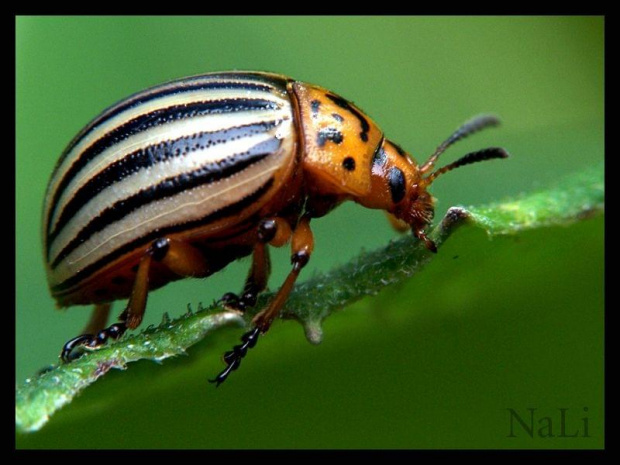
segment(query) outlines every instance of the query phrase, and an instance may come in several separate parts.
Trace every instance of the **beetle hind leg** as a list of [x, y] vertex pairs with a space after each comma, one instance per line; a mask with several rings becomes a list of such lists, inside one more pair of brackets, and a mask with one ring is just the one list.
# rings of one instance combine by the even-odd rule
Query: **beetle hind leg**
[[107, 313], [102, 324], [104, 309], [96, 310], [87, 326], [85, 334], [72, 339], [65, 344], [60, 356], [64, 362], [68, 362], [80, 356], [76, 349], [81, 348], [88, 351], [98, 349], [110, 339], [118, 339], [129, 329], [135, 329], [140, 325], [145, 312], [149, 287], [149, 272], [153, 261], [160, 262], [173, 272], [182, 276], [200, 276], [208, 273], [208, 266], [204, 257], [196, 248], [184, 242], [163, 238], [155, 241], [149, 246], [139, 263], [131, 295], [126, 308], [121, 314], [118, 322], [104, 329]]
[[88, 329], [97, 329], [91, 325], [96, 318], [96, 313], [87, 325], [87, 333], [72, 339], [65, 344], [61, 353], [61, 358], [64, 362], [68, 362], [77, 358], [80, 354], [74, 349], [81, 348], [84, 350], [94, 350], [100, 348], [110, 339], [116, 340], [122, 336], [128, 328], [133, 329], [138, 326], [142, 319], [145, 310], [149, 284], [148, 275], [152, 258], [156, 253], [159, 241], [155, 241], [140, 261], [131, 295], [127, 307], [120, 315], [120, 321], [106, 328], [91, 332]]

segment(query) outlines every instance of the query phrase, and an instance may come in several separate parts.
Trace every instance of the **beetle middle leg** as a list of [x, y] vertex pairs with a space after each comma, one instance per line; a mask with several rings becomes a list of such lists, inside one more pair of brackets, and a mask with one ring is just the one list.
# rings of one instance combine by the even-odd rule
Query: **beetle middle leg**
[[230, 292], [223, 295], [220, 300], [225, 306], [242, 312], [255, 305], [259, 294], [266, 288], [271, 269], [269, 250], [266, 243], [259, 242], [254, 246], [252, 254], [252, 264], [245, 284], [242, 293], [239, 295]]
[[73, 352], [79, 347], [89, 350], [97, 349], [111, 339], [118, 339], [129, 329], [136, 329], [142, 321], [146, 306], [149, 288], [149, 272], [153, 261], [160, 262], [170, 270], [181, 276], [202, 276], [208, 273], [208, 265], [203, 254], [191, 245], [177, 240], [163, 238], [155, 241], [149, 246], [140, 260], [131, 294], [126, 308], [121, 314], [117, 323], [102, 329], [103, 307], [98, 311], [97, 308], [86, 329], [86, 333], [70, 340], [64, 346], [60, 356], [65, 363], [79, 356]]
[[216, 378], [210, 381], [218, 386], [225, 381], [231, 372], [237, 369], [248, 350], [256, 345], [259, 335], [265, 333], [279, 314], [289, 296], [302, 269], [308, 262], [314, 246], [313, 235], [309, 225], [310, 217], [304, 216], [299, 222], [292, 235], [291, 243], [292, 253], [291, 257], [292, 269], [282, 285], [267, 307], [255, 316], [252, 321], [254, 327], [242, 336], [242, 344], [237, 345], [230, 351], [224, 354], [224, 360], [227, 366]]
[[280, 247], [284, 245], [289, 241], [292, 234], [291, 228], [288, 222], [282, 218], [273, 218], [263, 219], [259, 224], [257, 230], [257, 242], [254, 247], [252, 255], [252, 264], [243, 290], [240, 296], [233, 293], [226, 293], [220, 300], [225, 306], [230, 307], [236, 310], [243, 311], [255, 305], [259, 294], [267, 287], [268, 280], [271, 270], [271, 264], [267, 245], [271, 245], [275, 247]]

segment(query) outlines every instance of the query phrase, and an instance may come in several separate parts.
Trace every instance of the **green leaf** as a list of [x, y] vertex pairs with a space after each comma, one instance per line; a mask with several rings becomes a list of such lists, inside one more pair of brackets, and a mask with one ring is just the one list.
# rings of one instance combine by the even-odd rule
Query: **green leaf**
[[[262, 297], [255, 309], [242, 316], [214, 305], [194, 313], [190, 311], [179, 319], [170, 322], [166, 316], [157, 328], [148, 328], [140, 334], [128, 336], [97, 351], [86, 355], [71, 363], [58, 365], [39, 375], [29, 379], [16, 389], [16, 427], [19, 432], [30, 432], [39, 430], [57, 410], [72, 401], [79, 392], [103, 376], [112, 368], [125, 369], [128, 363], [145, 359], [159, 362], [169, 357], [184, 354], [187, 349], [215, 330], [231, 324], [245, 325], [271, 296], [267, 295]], [[422, 269], [435, 257], [418, 242], [409, 236], [392, 242], [382, 249], [362, 254], [345, 265], [316, 276], [296, 286], [282, 314], [283, 318], [296, 319], [303, 325], [307, 339], [314, 344], [321, 342], [323, 321], [329, 316], [368, 295], [374, 295], [384, 288], [403, 282]], [[489, 205], [477, 207], [452, 207], [431, 235], [439, 247], [463, 224], [485, 230], [490, 236], [522, 233], [526, 230], [556, 225], [567, 225], [602, 212], [604, 207], [603, 165], [599, 165], [581, 173], [566, 178], [547, 189]]]

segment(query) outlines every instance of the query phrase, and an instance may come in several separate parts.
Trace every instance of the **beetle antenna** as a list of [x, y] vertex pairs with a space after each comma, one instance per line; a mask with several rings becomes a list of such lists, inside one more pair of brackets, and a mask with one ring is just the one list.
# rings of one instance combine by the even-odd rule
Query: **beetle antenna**
[[509, 154], [502, 148], [492, 147], [469, 153], [460, 158], [454, 162], [447, 165], [435, 171], [425, 178], [425, 183], [426, 185], [430, 184], [440, 175], [456, 168], [481, 161], [493, 159], [508, 158]]
[[500, 122], [499, 118], [493, 115], [479, 115], [466, 122], [457, 129], [451, 136], [438, 146], [433, 154], [429, 158], [420, 168], [421, 175], [432, 169], [435, 163], [441, 154], [447, 150], [450, 146], [474, 133], [486, 128], [491, 127], [498, 126]]

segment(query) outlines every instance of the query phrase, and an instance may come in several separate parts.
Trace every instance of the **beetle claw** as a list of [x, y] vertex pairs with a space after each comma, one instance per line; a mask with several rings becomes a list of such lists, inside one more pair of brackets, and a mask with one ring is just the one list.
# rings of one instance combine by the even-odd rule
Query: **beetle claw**
[[90, 351], [98, 349], [106, 343], [108, 339], [116, 340], [124, 334], [127, 328], [124, 322], [120, 322], [112, 325], [107, 328], [100, 331], [97, 335], [87, 334], [81, 335], [70, 340], [65, 344], [61, 352], [60, 357], [64, 363], [68, 363], [80, 357], [81, 353], [75, 349], [79, 348]]
[[240, 296], [234, 293], [230, 292], [226, 293], [219, 299], [218, 303], [223, 305], [224, 307], [241, 312], [245, 312], [249, 308], [253, 307], [256, 303], [257, 299], [257, 293], [251, 290], [245, 292]]
[[246, 355], [248, 350], [256, 345], [260, 332], [260, 328], [256, 327], [245, 333], [241, 338], [243, 343], [238, 345], [234, 346], [232, 350], [225, 353], [223, 357], [227, 367], [214, 378], [209, 380], [210, 383], [215, 383], [217, 387], [226, 380], [230, 373], [238, 368], [242, 360]]
[[74, 353], [74, 348], [90, 345], [94, 339], [92, 335], [88, 334], [84, 334], [86, 335], [81, 335], [70, 340], [65, 344], [60, 355], [60, 357], [64, 363], [68, 363], [78, 358], [80, 356], [76, 353]]
[[239, 311], [243, 311], [245, 308], [241, 300], [238, 295], [232, 292], [228, 292], [219, 299], [217, 303], [223, 305], [224, 307]]

